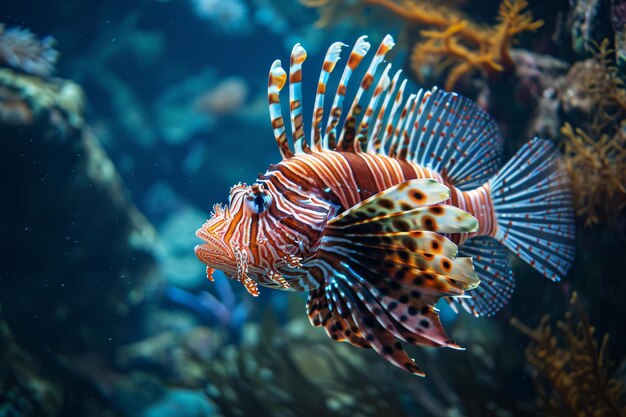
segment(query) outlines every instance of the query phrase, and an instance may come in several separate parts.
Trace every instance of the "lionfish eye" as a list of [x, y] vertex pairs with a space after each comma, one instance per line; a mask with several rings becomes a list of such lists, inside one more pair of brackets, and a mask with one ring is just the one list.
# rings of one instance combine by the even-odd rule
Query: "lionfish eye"
[[250, 188], [248, 195], [246, 197], [246, 205], [250, 211], [256, 214], [260, 214], [268, 208], [271, 203], [272, 199], [271, 194], [267, 190], [263, 189], [263, 185], [255, 184]]

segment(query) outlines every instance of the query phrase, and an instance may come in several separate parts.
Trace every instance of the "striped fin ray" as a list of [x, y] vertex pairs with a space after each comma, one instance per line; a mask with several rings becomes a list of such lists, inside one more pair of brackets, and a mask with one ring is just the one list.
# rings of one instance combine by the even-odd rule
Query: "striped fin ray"
[[382, 138], [380, 134], [382, 128], [385, 115], [389, 104], [399, 80], [402, 70], [397, 70], [387, 89], [383, 102], [378, 112], [373, 130], [366, 145], [366, 151], [373, 153], [378, 151], [382, 146]]
[[[394, 131], [394, 124], [397, 112], [402, 103], [403, 96], [407, 81], [405, 78], [401, 83], [399, 88], [396, 93], [393, 104], [391, 110], [387, 120], [387, 124], [383, 132], [383, 136], [381, 141], [380, 152], [384, 153], [387, 146], [387, 142], [392, 138], [392, 134]], [[390, 149], [393, 144], [390, 144]]]
[[[394, 365], [418, 375], [423, 373], [405, 351], [401, 342], [423, 346], [460, 348], [446, 334], [433, 306], [442, 297], [461, 297], [478, 285], [471, 258], [455, 257], [458, 248], [450, 240], [434, 232], [421, 230], [416, 223], [414, 230], [396, 230], [406, 228], [395, 221], [373, 233], [371, 223], [384, 222], [414, 210], [440, 208], [439, 203], [449, 198], [449, 189], [435, 180], [412, 180], [392, 187], [354, 206], [329, 221], [316, 254], [316, 264], [324, 276], [320, 287], [312, 291], [307, 307], [310, 320], [315, 325], [324, 327], [328, 335], [335, 340], [346, 341], [355, 345], [370, 347]], [[472, 230], [475, 225], [466, 224], [464, 231]]]
[[366, 109], [358, 129], [355, 142], [361, 144], [367, 137], [370, 126], [370, 121], [377, 107], [377, 105], [382, 94], [389, 86], [390, 80], [388, 73], [391, 68], [391, 64], [388, 64], [383, 71], [376, 87]]
[[[433, 272], [438, 267], [433, 268], [433, 259], [424, 252], [422, 264], [424, 269], [415, 268], [416, 264], [402, 260], [401, 256], [392, 262], [385, 259], [391, 255], [382, 250], [365, 250], [360, 246], [333, 236], [324, 241], [324, 248], [332, 248], [332, 252], [323, 248], [321, 255], [329, 259], [336, 258], [350, 260], [333, 263], [335, 270], [343, 269], [347, 270], [341, 276], [350, 278], [349, 283], [362, 300], [367, 301], [368, 307], [377, 317], [381, 325], [399, 337], [385, 315], [381, 315], [380, 309], [376, 306], [376, 302], [387, 308], [390, 314], [400, 304], [406, 304], [411, 300], [412, 307], [421, 309], [435, 303], [438, 298], [444, 295], [463, 295], [465, 289], [473, 289], [478, 283], [469, 258], [458, 258], [450, 261], [459, 262], [459, 268], [455, 277], [461, 277], [464, 282], [455, 280], [453, 276], [440, 274]], [[448, 344], [449, 339], [441, 329], [433, 334], [423, 334], [426, 338], [442, 346]], [[400, 323], [406, 322], [407, 318], [397, 317]], [[420, 316], [415, 310], [408, 316]], [[361, 294], [363, 287], [368, 291]], [[371, 296], [378, 300], [373, 303]]]
[[[357, 298], [350, 287], [344, 283], [338, 284], [337, 289], [341, 297], [345, 299], [349, 308], [354, 322], [359, 331], [364, 338], [377, 353], [382, 356], [388, 361], [400, 368], [419, 376], [425, 376], [425, 373], [415, 364], [413, 359], [409, 357], [398, 339], [379, 323], [372, 312], [367, 308], [363, 301]], [[381, 308], [378, 317], [382, 317], [385, 311]]]
[[[401, 263], [391, 262], [385, 258], [393, 255], [387, 255], [384, 250], [373, 251], [369, 250], [364, 254], [364, 248], [333, 237], [324, 240], [324, 247], [333, 248], [336, 252], [333, 256], [350, 256], [350, 274], [358, 278], [371, 275], [370, 282], [377, 285], [386, 285], [391, 282], [410, 289], [418, 290], [423, 295], [440, 297], [445, 295], [462, 296], [465, 290], [469, 290], [477, 285], [478, 279], [474, 277], [463, 279], [470, 283], [455, 280], [449, 273], [441, 274], [430, 272], [432, 258], [424, 261], [425, 269], [411, 267], [408, 260]], [[386, 278], [374, 278], [374, 276], [381, 275], [381, 270]], [[426, 254], [425, 259], [433, 254]], [[368, 268], [366, 270], [360, 268]]]
[[478, 286], [479, 280], [474, 271], [474, 266], [470, 257], [458, 257], [454, 259], [439, 255], [435, 255], [429, 252], [419, 252], [417, 251], [409, 252], [402, 250], [374, 246], [370, 244], [362, 244], [359, 240], [355, 240], [351, 245], [362, 248], [366, 251], [373, 249], [381, 250], [384, 254], [379, 258], [387, 263], [428, 272], [448, 277], [466, 285], [462, 285], [464, 290], [469, 290]]
[[268, 84], [268, 92], [269, 110], [272, 128], [282, 159], [287, 159], [293, 156], [293, 152], [289, 148], [288, 140], [281, 109], [280, 98], [280, 93], [286, 82], [287, 77], [286, 73], [282, 67], [280, 60], [275, 60], [272, 65], [270, 70]]
[[498, 241], [549, 279], [557, 281], [566, 274], [570, 267], [574, 254], [574, 215], [572, 207], [572, 200], [567, 174], [560, 164], [558, 150], [552, 142], [535, 138], [523, 146], [489, 183], [498, 225], [495, 236]]
[[302, 113], [302, 64], [306, 59], [307, 55], [305, 50], [298, 42], [292, 49], [290, 61], [289, 91], [290, 95], [290, 114], [292, 134], [294, 142], [294, 149], [296, 154], [302, 153], [309, 149], [305, 138]]
[[418, 231], [401, 232], [370, 234], [353, 234], [345, 233], [341, 236], [353, 240], [358, 239], [361, 244], [377, 248], [387, 248], [411, 252], [421, 252], [444, 256], [450, 258], [457, 256], [458, 249], [456, 245], [447, 238], [440, 234], [435, 232], [418, 230]]
[[324, 138], [323, 147], [326, 149], [332, 149], [335, 147], [336, 133], [336, 126], [341, 118], [343, 103], [347, 89], [348, 82], [352, 74], [370, 49], [370, 44], [366, 40], [366, 35], [358, 38], [351, 52], [341, 77], [336, 93], [334, 97]]
[[[340, 333], [339, 340], [343, 339], [355, 346], [367, 348], [371, 347], [369, 343], [362, 337], [359, 330], [351, 316], [349, 309], [341, 295], [340, 291], [334, 290], [326, 293], [326, 297], [332, 299], [332, 305], [337, 308], [332, 310], [332, 315], [334, 323], [329, 325], [330, 332], [336, 332]], [[334, 338], [332, 334], [330, 338]]]
[[333, 278], [331, 278], [330, 283], [321, 288], [315, 289], [310, 292], [307, 301], [307, 314], [312, 325], [316, 327], [322, 326], [331, 339], [339, 341], [347, 341], [355, 346], [365, 348], [371, 348], [370, 344], [362, 337], [359, 330], [351, 316], [349, 308], [339, 292]]
[[424, 99], [415, 123], [414, 141], [409, 145], [410, 151], [416, 153], [413, 161], [421, 166], [427, 166], [445, 176], [449, 181], [462, 190], [472, 189], [481, 185], [493, 176], [501, 164], [502, 146], [502, 138], [490, 116], [470, 100], [456, 94], [433, 88], [430, 94], [425, 94]]
[[322, 288], [315, 288], [310, 290], [307, 297], [306, 309], [306, 313], [308, 317], [310, 322], [313, 326], [317, 327], [321, 325], [323, 320], [322, 312], [326, 310], [327, 306], [324, 292]]
[[[396, 124], [396, 128], [393, 136], [388, 154], [392, 157], [397, 157], [397, 152], [400, 147], [402, 147], [402, 142], [404, 141], [404, 137], [406, 133], [404, 131], [407, 120], [410, 120], [410, 112], [414, 110], [414, 106], [417, 95], [415, 94], [409, 94], [408, 98], [406, 99], [404, 107]], [[408, 140], [407, 142], [405, 146], [408, 146]], [[408, 135], [405, 136], [408, 138]]]
[[326, 54], [319, 78], [315, 99], [311, 131], [311, 147], [313, 150], [320, 151], [322, 150], [321, 142], [321, 128], [324, 111], [324, 101], [327, 84], [330, 74], [334, 69], [340, 58], [341, 47], [347, 46], [340, 42], [334, 42], [329, 48]]
[[362, 111], [363, 107], [361, 101], [363, 95], [371, 86], [375, 81], [375, 74], [378, 67], [383, 60], [386, 54], [395, 44], [391, 35], [386, 35], [382, 41], [373, 58], [360, 84], [356, 94], [346, 116], [344, 124], [337, 146], [337, 151], [348, 150], [352, 150], [356, 152], [361, 151], [361, 144], [355, 140], [357, 123], [356, 119]]
[[[383, 280], [375, 277], [380, 275], [373, 259], [360, 256], [357, 264], [369, 269], [370, 279], [366, 280], [361, 277], [368, 276], [368, 272], [360, 272], [354, 276], [358, 278], [358, 286], [354, 281], [350, 283], [351, 288], [363, 287], [376, 301], [369, 300], [364, 304], [376, 318], [379, 324], [399, 339], [414, 344], [425, 346], [458, 348], [457, 344], [446, 334], [432, 305], [438, 300], [442, 293], [428, 294], [420, 284], [401, 285], [396, 278]], [[385, 314], [381, 310], [381, 306], [384, 310]]]
[[481, 284], [471, 293], [471, 297], [463, 298], [456, 298], [449, 300], [457, 303], [467, 311], [477, 317], [492, 316], [502, 308], [508, 302], [515, 288], [515, 282], [509, 259], [509, 255], [506, 249], [492, 238], [485, 236], [476, 236], [463, 243], [459, 249], [459, 254], [463, 256], [472, 257], [474, 267], [481, 279]]
[[397, 159], [413, 161], [415, 153], [412, 149], [412, 145], [414, 142], [415, 135], [418, 129], [419, 123], [418, 118], [420, 114], [427, 95], [431, 95], [429, 90], [420, 89], [417, 94], [411, 111], [411, 116], [404, 128], [402, 133], [403, 137], [403, 141], [396, 154]]

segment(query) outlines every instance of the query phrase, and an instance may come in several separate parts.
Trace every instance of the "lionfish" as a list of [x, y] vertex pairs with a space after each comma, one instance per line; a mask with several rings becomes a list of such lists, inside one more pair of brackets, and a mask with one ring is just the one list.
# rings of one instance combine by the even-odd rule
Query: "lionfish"
[[476, 316], [490, 316], [504, 306], [515, 286], [507, 249], [555, 282], [566, 274], [573, 259], [573, 215], [568, 180], [559, 163], [559, 153], [552, 142], [535, 138], [526, 144], [502, 167], [502, 138], [492, 118], [467, 98], [435, 88], [421, 90], [405, 97], [406, 80], [400, 80], [401, 70], [390, 76], [391, 64], [379, 70], [385, 55], [395, 44], [388, 34], [376, 51], [342, 120], [348, 81], [370, 48], [365, 36], [357, 40], [346, 62], [322, 132], [327, 82], [338, 61], [343, 44], [339, 42], [330, 45], [321, 70], [314, 103], [310, 144], [305, 138], [302, 109], [302, 65], [308, 55], [302, 46], [296, 43], [291, 54], [289, 79], [290, 117], [293, 148], [289, 144], [281, 111], [280, 92], [288, 78], [278, 59], [271, 66], [268, 91], [270, 119], [282, 160], [260, 175], [254, 185], [238, 184], [231, 188], [228, 206], [215, 205], [210, 219], [195, 233], [207, 243], [196, 246], [195, 253], [206, 266], [209, 280], [216, 269], [242, 284], [254, 297], [259, 294], [258, 285], [285, 290], [308, 292], [306, 310], [312, 326], [322, 326], [330, 338], [373, 350], [395, 365], [417, 375], [424, 376], [400, 342], [419, 346], [461, 348], [445, 334], [435, 304], [443, 297], [456, 312], [459, 306]]

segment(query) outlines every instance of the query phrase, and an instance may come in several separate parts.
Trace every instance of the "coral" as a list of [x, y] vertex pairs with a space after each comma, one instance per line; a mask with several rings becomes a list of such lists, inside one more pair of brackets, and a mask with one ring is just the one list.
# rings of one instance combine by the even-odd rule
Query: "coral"
[[493, 27], [481, 27], [472, 23], [468, 19], [452, 20], [443, 28], [420, 32], [427, 39], [413, 48], [411, 60], [413, 69], [418, 76], [422, 66], [432, 60], [439, 72], [448, 69], [445, 87], [451, 91], [461, 77], [469, 75], [473, 71], [480, 70], [487, 74], [512, 68], [514, 64], [510, 54], [510, 48], [515, 36], [524, 31], [534, 31], [543, 25], [543, 20], [534, 21], [530, 12], [523, 11], [527, 5], [527, 0], [504, 0], [500, 6], [497, 24]]
[[601, 16], [603, 5], [602, 0], [570, 0], [570, 7], [567, 18], [567, 25], [571, 39], [571, 48], [578, 54], [582, 56], [588, 56], [589, 48], [593, 45], [594, 39], [601, 39], [602, 27], [603, 20]]
[[516, 407], [508, 403], [504, 409], [494, 398], [506, 397], [496, 382], [502, 378], [491, 373], [508, 368], [493, 357], [489, 347], [498, 331], [488, 324], [480, 333], [489, 344], [468, 354], [458, 355], [454, 352], [422, 351], [414, 353], [423, 361], [429, 361], [432, 365], [427, 382], [372, 360], [374, 352], [368, 349], [355, 350], [345, 344], [329, 343], [324, 334], [313, 328], [302, 318], [293, 320], [285, 326], [278, 326], [274, 317], [267, 314], [261, 324], [249, 324], [240, 345], [226, 345], [212, 361], [206, 363], [207, 394], [218, 407], [224, 417], [246, 416], [273, 417], [308, 416], [345, 416], [366, 417], [370, 416], [491, 417], [511, 415], [505, 411]]
[[[536, 30], [544, 24], [542, 20], [533, 20], [531, 13], [525, 10], [528, 4], [526, 0], [503, 0], [500, 6], [496, 25], [488, 26], [477, 24], [469, 17], [443, 5], [438, 6], [422, 0], [359, 0], [358, 5], [368, 5], [381, 7], [406, 20], [410, 27], [424, 28], [421, 32], [422, 37], [413, 48], [411, 56], [411, 65], [418, 78], [422, 78], [429, 68], [441, 73], [446, 72], [445, 88], [451, 91], [460, 78], [479, 70], [488, 75], [512, 68], [514, 64], [510, 54], [510, 47], [516, 36], [522, 32]], [[302, 0], [305, 5], [321, 8], [322, 17], [319, 23], [324, 24], [336, 13], [339, 2], [328, 0]]]
[[401, 416], [406, 415], [397, 399], [392, 386], [386, 383], [380, 383], [382, 379], [375, 382], [372, 375], [377, 374], [364, 362], [362, 357], [354, 354], [340, 346], [336, 347], [319, 338], [302, 334], [303, 327], [309, 325], [300, 321], [295, 325], [296, 331], [279, 328], [273, 319], [267, 316], [260, 331], [251, 327], [253, 335], [243, 346], [226, 346], [219, 358], [207, 364], [206, 374], [209, 384], [207, 394], [218, 407], [224, 417], [246, 416], [273, 417], [283, 417], [311, 415], [336, 416], [365, 416], [388, 415]]
[[219, 332], [203, 326], [197, 326], [184, 331], [167, 331], [147, 338], [121, 348], [117, 355], [116, 365], [124, 369], [130, 369], [148, 366], [164, 375], [168, 385], [191, 387], [199, 387], [204, 379], [202, 362], [210, 361], [216, 349], [222, 342], [222, 336]]
[[587, 94], [594, 103], [595, 113], [592, 126], [596, 132], [604, 132], [608, 129], [618, 127], [622, 121], [626, 118], [626, 92], [623, 81], [618, 74], [617, 69], [613, 63], [612, 57], [614, 53], [607, 38], [601, 43], [595, 46], [595, 56], [593, 59], [597, 64], [592, 70], [588, 72], [582, 81]]
[[246, 3], [241, 0], [191, 0], [197, 16], [208, 21], [220, 32], [231, 35], [248, 33], [250, 30], [250, 12]]
[[40, 40], [36, 38], [34, 34], [27, 29], [17, 28], [5, 28], [5, 24], [0, 24], [0, 64], [25, 73], [37, 75], [43, 77], [47, 77], [53, 72], [59, 53], [54, 48], [55, 41], [52, 37], [48, 36]]
[[529, 328], [516, 319], [512, 319], [511, 323], [532, 340], [526, 350], [526, 360], [533, 369], [533, 378], [538, 396], [538, 400], [544, 411], [544, 416], [568, 416], [621, 417], [626, 416], [626, 400], [623, 382], [610, 377], [611, 364], [608, 353], [608, 335], [604, 335], [599, 344], [594, 337], [595, 328], [591, 325], [575, 291], [570, 300], [571, 307], [564, 321], [558, 321], [555, 326], [560, 330], [560, 335], [553, 334], [549, 316], [544, 316], [536, 330]]
[[[86, 415], [75, 411], [88, 407], [94, 393], [83, 386], [83, 382], [70, 378], [58, 359], [83, 354], [87, 349], [102, 358], [112, 357], [115, 346], [136, 335], [132, 320], [149, 302], [160, 284], [154, 252], [155, 231], [131, 200], [115, 167], [84, 121], [82, 88], [72, 82], [60, 79], [45, 79], [4, 68], [0, 70], [0, 94], [11, 94], [11, 118], [0, 117], [2, 148], [0, 155], [0, 192], [9, 203], [0, 205], [0, 227], [4, 237], [0, 249], [8, 261], [0, 263], [0, 303], [2, 307], [2, 319], [13, 332], [15, 343], [23, 347], [46, 377], [76, 396], [61, 395], [62, 415]], [[0, 100], [0, 115], [6, 115], [4, 101]], [[0, 358], [1, 366], [14, 360]], [[35, 415], [55, 415], [42, 411]]]
[[195, 106], [198, 111], [207, 113], [216, 116], [227, 115], [236, 113], [245, 104], [248, 94], [248, 88], [245, 81], [239, 77], [228, 77], [218, 82], [213, 89], [203, 92], [196, 100]]
[[215, 280], [216, 296], [207, 291], [201, 291], [194, 293], [172, 286], [167, 287], [164, 295], [169, 301], [193, 311], [197, 315], [205, 322], [210, 325], [217, 326], [230, 332], [232, 337], [237, 338], [240, 331], [243, 325], [249, 317], [251, 306], [247, 303], [247, 299], [236, 296], [228, 279], [224, 276], [220, 276]]
[[156, 100], [154, 104], [154, 113], [159, 133], [166, 143], [175, 145], [187, 142], [195, 135], [212, 130], [218, 121], [216, 116], [202, 108], [202, 98], [214, 90], [212, 86], [219, 84], [219, 78], [213, 69], [208, 69], [195, 76], [189, 77], [181, 82], [167, 87]]
[[623, 76], [626, 65], [626, 2], [620, 0], [614, 2], [611, 6], [611, 22], [613, 30], [615, 34], [614, 38], [615, 42], [616, 56], [616, 64]]
[[595, 57], [575, 65], [568, 76], [570, 86], [564, 93], [564, 111], [572, 114], [572, 118], [581, 119], [575, 111], [580, 111], [589, 122], [586, 126], [573, 128], [571, 124], [565, 123], [561, 130], [565, 149], [564, 162], [571, 179], [575, 206], [578, 215], [585, 219], [585, 225], [604, 223], [616, 226], [623, 221], [623, 210], [626, 206], [626, 90], [610, 58], [612, 51], [607, 40], [598, 45]]
[[603, 222], [615, 225], [621, 220], [623, 211], [626, 206], [626, 123], [622, 123], [621, 129], [613, 136], [602, 135], [598, 138], [592, 138], [579, 128], [574, 128], [567, 122], [562, 128], [561, 132], [565, 138], [564, 144], [565, 148], [564, 163], [571, 180], [575, 208], [578, 216], [584, 218], [586, 226]]

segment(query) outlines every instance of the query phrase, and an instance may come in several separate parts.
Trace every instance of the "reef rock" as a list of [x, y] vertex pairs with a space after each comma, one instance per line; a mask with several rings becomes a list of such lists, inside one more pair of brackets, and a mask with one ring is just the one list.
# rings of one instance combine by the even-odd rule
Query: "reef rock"
[[[0, 227], [2, 231], [0, 279], [0, 322], [4, 321], [14, 336], [11, 344], [22, 348], [51, 375], [65, 372], [61, 363], [67, 363], [67, 358], [92, 353], [111, 359], [116, 348], [128, 341], [132, 333], [132, 314], [157, 285], [154, 251], [155, 230], [132, 203], [114, 166], [83, 120], [84, 95], [81, 88], [73, 82], [56, 79], [44, 80], [8, 69], [0, 69], [0, 132], [2, 151], [0, 155], [0, 193], [3, 202], [0, 206]], [[0, 362], [0, 376], [7, 372], [8, 360]]]

